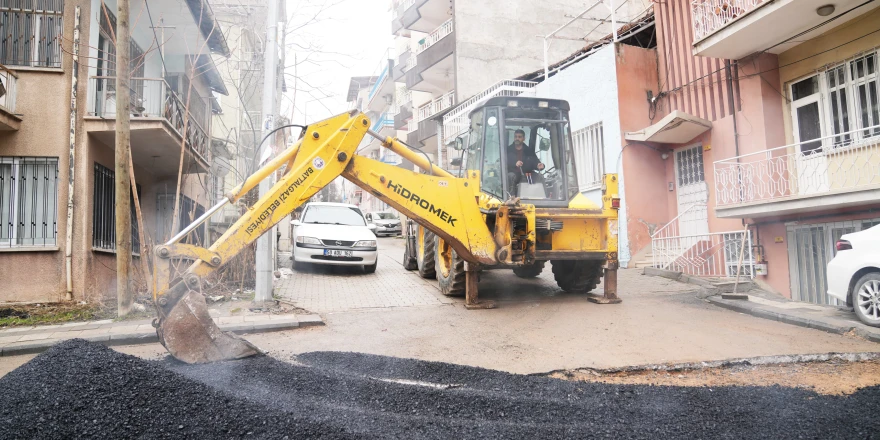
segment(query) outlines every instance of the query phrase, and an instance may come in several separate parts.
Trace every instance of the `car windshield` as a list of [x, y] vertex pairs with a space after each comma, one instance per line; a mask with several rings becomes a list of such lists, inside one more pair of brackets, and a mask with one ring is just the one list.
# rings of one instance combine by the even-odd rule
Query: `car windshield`
[[326, 224], [356, 226], [366, 226], [364, 217], [358, 208], [342, 206], [322, 206], [316, 205], [308, 208], [305, 213], [303, 219], [303, 223], [318, 224]]
[[374, 214], [374, 219], [385, 220], [397, 220], [398, 218], [396, 214], [388, 212], [380, 212]]

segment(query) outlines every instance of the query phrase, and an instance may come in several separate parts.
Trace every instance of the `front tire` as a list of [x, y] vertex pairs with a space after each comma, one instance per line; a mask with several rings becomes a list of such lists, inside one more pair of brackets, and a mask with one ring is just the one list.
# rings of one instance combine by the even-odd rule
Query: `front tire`
[[436, 253], [435, 262], [435, 270], [441, 292], [443, 295], [453, 297], [465, 297], [466, 281], [465, 263], [463, 259], [459, 257], [453, 248], [440, 237], [435, 237], [435, 244]]
[[864, 275], [855, 284], [852, 294], [852, 301], [855, 312], [858, 317], [864, 324], [875, 327], [880, 327], [880, 273], [876, 272], [872, 272]]
[[371, 265], [364, 265], [363, 268], [364, 273], [368, 274], [372, 274], [376, 272], [378, 261], [378, 257], [376, 261]]
[[580, 293], [586, 293], [594, 290], [601, 280], [603, 261], [565, 260], [551, 261], [553, 274], [558, 286], [565, 292]]
[[417, 267], [421, 278], [432, 279], [436, 277], [435, 258], [435, 234], [424, 228], [418, 225], [417, 242]]
[[538, 276], [542, 273], [545, 263], [545, 261], [541, 261], [539, 260], [530, 265], [518, 266], [512, 269], [515, 275], [520, 278], [534, 278]]

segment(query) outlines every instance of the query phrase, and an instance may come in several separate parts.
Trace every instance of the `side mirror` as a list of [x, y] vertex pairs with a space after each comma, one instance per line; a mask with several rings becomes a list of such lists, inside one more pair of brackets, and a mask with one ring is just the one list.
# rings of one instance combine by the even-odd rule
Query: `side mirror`
[[540, 141], [539, 149], [542, 151], [547, 151], [550, 149], [551, 145], [550, 139], [544, 138], [543, 137]]
[[370, 223], [370, 224], [367, 225], [367, 228], [372, 231], [375, 231], [377, 228], [375, 224]]
[[291, 224], [295, 227], [302, 225], [302, 223], [299, 219], [295, 219], [291, 221]]
[[454, 145], [454, 149], [458, 151], [461, 151], [465, 149], [467, 144], [467, 139], [469, 135], [468, 133], [456, 137]]
[[453, 158], [450, 163], [452, 166], [459, 167], [462, 165], [462, 161], [461, 157], [455, 157], [457, 158]]

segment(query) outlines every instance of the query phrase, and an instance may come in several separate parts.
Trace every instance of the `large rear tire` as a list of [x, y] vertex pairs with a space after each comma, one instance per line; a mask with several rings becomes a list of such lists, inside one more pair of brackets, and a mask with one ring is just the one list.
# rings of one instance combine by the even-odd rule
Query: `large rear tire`
[[407, 220], [407, 225], [405, 230], [406, 232], [404, 236], [405, 240], [405, 249], [403, 259], [403, 266], [405, 270], [410, 271], [418, 269], [417, 252], [417, 238], [415, 230], [416, 228], [411, 220]]
[[567, 292], [578, 293], [586, 293], [594, 290], [601, 280], [603, 265], [604, 261], [555, 260], [551, 262], [553, 274], [558, 286], [563, 290]]
[[435, 258], [435, 234], [426, 229], [418, 225], [417, 242], [417, 266], [420, 276], [427, 279], [432, 279], [436, 277]]
[[435, 270], [441, 291], [442, 295], [453, 297], [465, 297], [466, 280], [465, 263], [463, 259], [459, 257], [453, 248], [440, 237], [435, 237], [435, 244], [436, 253], [435, 260]]
[[532, 278], [536, 277], [542, 273], [546, 261], [539, 260], [530, 265], [518, 266], [513, 269], [515, 275], [520, 278]]

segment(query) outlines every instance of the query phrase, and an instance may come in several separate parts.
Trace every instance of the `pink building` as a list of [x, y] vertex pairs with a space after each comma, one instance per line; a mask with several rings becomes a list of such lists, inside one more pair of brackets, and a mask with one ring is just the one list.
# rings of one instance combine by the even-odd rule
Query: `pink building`
[[880, 224], [880, 103], [878, 93], [880, 4], [846, 0], [829, 5], [823, 0], [669, 0], [655, 3], [652, 12], [603, 40], [550, 67], [548, 79], [542, 70], [519, 78], [538, 81], [537, 95], [567, 99], [572, 105], [572, 132], [600, 125], [603, 135], [598, 151], [589, 143], [575, 147], [600, 153], [604, 171], [622, 173], [624, 208], [621, 212], [621, 259], [629, 267], [655, 266], [702, 276], [745, 276], [786, 297], [816, 303], [832, 303], [825, 293], [825, 266], [834, 255], [834, 243], [840, 235]]

